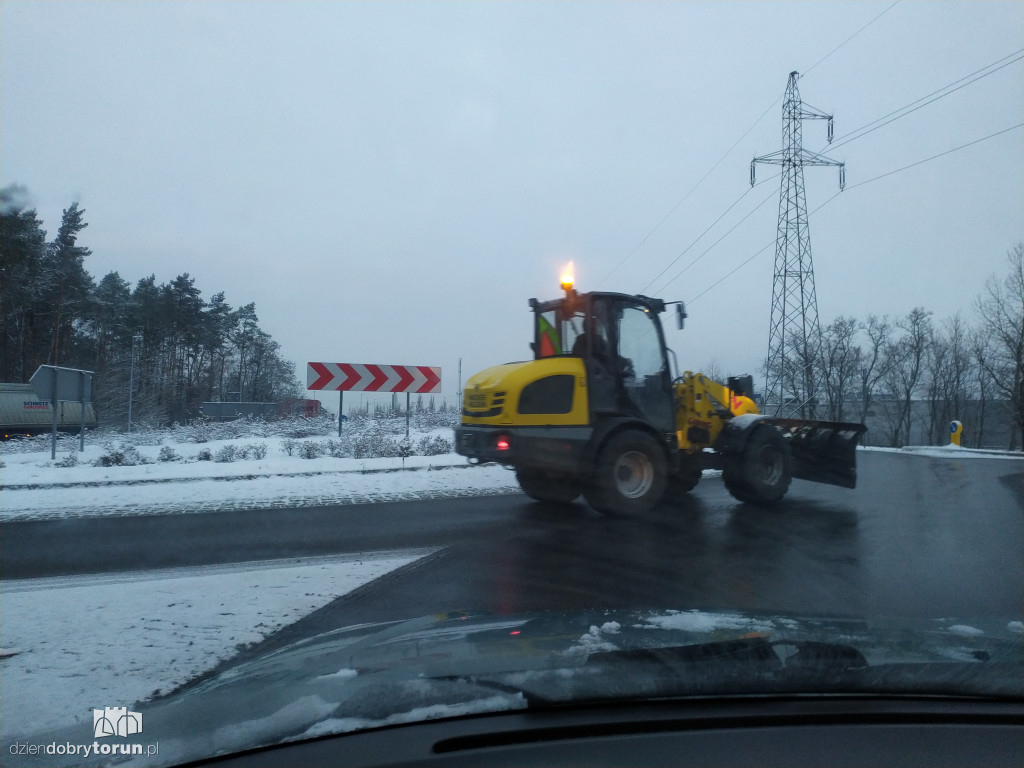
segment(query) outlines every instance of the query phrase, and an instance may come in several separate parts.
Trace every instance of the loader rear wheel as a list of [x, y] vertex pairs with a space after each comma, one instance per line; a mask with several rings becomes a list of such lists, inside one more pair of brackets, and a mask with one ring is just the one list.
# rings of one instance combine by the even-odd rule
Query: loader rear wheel
[[654, 438], [645, 433], [631, 430], [614, 435], [600, 450], [591, 480], [584, 488], [584, 494], [589, 504], [600, 512], [635, 514], [646, 512], [658, 504], [664, 496], [667, 483], [667, 463], [664, 451]]
[[580, 487], [578, 481], [572, 478], [555, 477], [538, 469], [516, 469], [516, 477], [522, 491], [535, 500], [544, 502], [571, 503], [580, 495]]
[[789, 446], [784, 437], [773, 427], [762, 426], [756, 429], [749, 438], [742, 454], [731, 454], [726, 456], [722, 479], [731, 495], [739, 501], [757, 504], [769, 504], [780, 500], [786, 493], [791, 481], [792, 458]]

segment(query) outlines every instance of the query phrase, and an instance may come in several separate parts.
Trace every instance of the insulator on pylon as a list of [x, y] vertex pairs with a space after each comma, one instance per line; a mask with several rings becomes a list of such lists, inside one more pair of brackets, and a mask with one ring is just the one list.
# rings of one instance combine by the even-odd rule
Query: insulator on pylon
[[751, 186], [755, 186], [755, 169], [756, 163], [752, 161], [750, 168], [750, 182]]
[[832, 143], [834, 134], [833, 125], [833, 119], [831, 116], [828, 118], [827, 131], [827, 141], [829, 144]]
[[845, 187], [845, 164], [839, 164], [839, 185], [841, 192]]

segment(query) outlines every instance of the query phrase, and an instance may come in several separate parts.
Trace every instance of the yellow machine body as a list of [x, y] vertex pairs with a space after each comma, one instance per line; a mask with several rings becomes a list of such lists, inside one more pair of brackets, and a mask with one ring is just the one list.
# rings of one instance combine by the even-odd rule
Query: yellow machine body
[[586, 426], [590, 420], [586, 372], [581, 358], [560, 356], [494, 366], [477, 373], [468, 379], [463, 395], [463, 424], [502, 426]]

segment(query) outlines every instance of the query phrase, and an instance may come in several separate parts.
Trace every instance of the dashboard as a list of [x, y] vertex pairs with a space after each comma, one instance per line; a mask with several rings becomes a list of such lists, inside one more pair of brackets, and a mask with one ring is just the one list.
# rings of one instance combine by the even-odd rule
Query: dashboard
[[1024, 766], [1024, 702], [968, 700], [842, 697], [786, 698], [664, 702], [507, 713], [431, 721], [286, 744], [190, 764], [237, 768], [262, 766], [694, 766], [918, 766]]

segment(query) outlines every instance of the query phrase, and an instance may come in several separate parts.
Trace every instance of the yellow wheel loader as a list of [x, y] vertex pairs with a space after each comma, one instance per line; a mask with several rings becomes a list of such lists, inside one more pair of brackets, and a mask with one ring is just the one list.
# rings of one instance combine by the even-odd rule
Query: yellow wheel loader
[[[494, 366], [473, 375], [465, 385], [461, 426], [456, 428], [456, 451], [474, 462], [497, 462], [513, 468], [523, 492], [539, 501], [571, 503], [582, 493], [591, 507], [607, 513], [640, 513], [695, 488], [704, 469], [721, 469], [724, 483], [736, 500], [763, 505], [783, 498], [793, 477], [852, 488], [856, 481], [856, 445], [866, 428], [861, 424], [778, 418], [761, 415], [751, 398], [751, 377], [737, 377], [722, 385], [698, 373], [685, 372], [673, 381], [660, 317], [667, 303], [650, 297], [603, 292], [578, 293], [564, 280], [565, 297], [550, 301], [529, 300], [534, 316], [533, 360]], [[677, 302], [679, 328], [685, 314]]]

